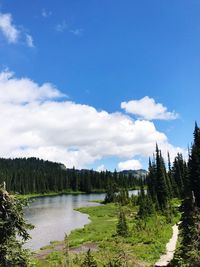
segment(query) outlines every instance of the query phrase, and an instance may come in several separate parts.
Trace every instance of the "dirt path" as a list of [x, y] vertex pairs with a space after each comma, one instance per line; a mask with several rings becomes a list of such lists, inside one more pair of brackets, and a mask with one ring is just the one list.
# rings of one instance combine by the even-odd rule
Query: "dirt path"
[[[91, 251], [95, 251], [98, 250], [98, 245], [93, 242], [89, 242], [91, 243], [86, 243], [77, 247], [69, 248], [69, 252], [73, 253], [77, 253], [86, 252], [90, 249]], [[64, 249], [64, 245], [62, 244], [57, 244], [59, 245], [55, 245], [53, 248], [42, 250], [40, 250], [34, 253], [35, 257], [38, 259], [46, 259], [44, 258], [52, 252], [55, 251], [63, 251]]]
[[169, 241], [166, 246], [166, 254], [162, 255], [159, 260], [159, 261], [155, 263], [154, 267], [161, 267], [168, 266], [171, 261], [173, 258], [175, 252], [177, 240], [178, 238], [178, 232], [179, 234], [178, 225], [176, 224], [171, 228], [173, 229], [173, 233], [172, 237]]

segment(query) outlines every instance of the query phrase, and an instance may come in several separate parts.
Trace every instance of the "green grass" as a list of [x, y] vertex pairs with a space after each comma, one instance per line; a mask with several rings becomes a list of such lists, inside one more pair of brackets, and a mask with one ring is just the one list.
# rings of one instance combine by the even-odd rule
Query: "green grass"
[[23, 199], [31, 199], [40, 197], [55, 196], [62, 195], [66, 195], [70, 194], [68, 195], [74, 194], [72, 195], [86, 194], [86, 193], [79, 191], [61, 191], [59, 192], [54, 192], [38, 193], [25, 194], [23, 195], [21, 194], [17, 194], [16, 196]]
[[[172, 234], [172, 225], [179, 220], [179, 213], [176, 211], [174, 217], [171, 223], [168, 222], [165, 216], [157, 215], [151, 216], [144, 221], [136, 219], [137, 207], [127, 206], [123, 207], [126, 214], [129, 231], [129, 236], [125, 238], [120, 237], [116, 235], [116, 226], [118, 219], [119, 206], [115, 204], [108, 204], [100, 206], [81, 208], [78, 211], [89, 214], [91, 222], [82, 229], [79, 229], [72, 231], [68, 238], [71, 247], [79, 246], [84, 243], [93, 242], [98, 245], [99, 248], [97, 252], [93, 252], [94, 255], [99, 267], [106, 263], [111, 259], [119, 257], [119, 255], [123, 255], [129, 262], [129, 266], [140, 266], [137, 264], [141, 263], [145, 266], [152, 266], [165, 250], [166, 243], [168, 242]], [[56, 265], [58, 262], [58, 258], [62, 261], [63, 257], [62, 252], [53, 252], [44, 260], [36, 265], [37, 267], [46, 266], [50, 267], [59, 266], [63, 265]], [[57, 243], [52, 243], [52, 249]], [[71, 266], [81, 266], [74, 263]], [[83, 258], [81, 253], [78, 257]], [[70, 256], [73, 258], [76, 256], [72, 255]], [[177, 201], [175, 201], [176, 205]]]

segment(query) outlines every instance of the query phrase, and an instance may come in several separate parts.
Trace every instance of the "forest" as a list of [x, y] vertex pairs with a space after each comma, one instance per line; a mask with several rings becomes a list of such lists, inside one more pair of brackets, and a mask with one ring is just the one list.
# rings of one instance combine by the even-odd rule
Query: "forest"
[[[99, 172], [92, 170], [82, 169], [84, 170], [78, 170], [74, 168], [70, 169], [61, 164], [53, 162], [41, 160], [36, 158], [28, 158], [6, 159], [0, 158], [0, 184], [5, 180], [6, 184], [7, 190], [15, 193], [24, 194], [39, 193], [71, 191], [77, 191], [89, 193], [93, 191], [105, 191], [108, 185], [114, 183], [120, 187], [134, 188], [139, 185], [140, 177], [140, 171], [128, 171], [116, 172], [105, 171]], [[146, 172], [141, 170], [142, 176]]]

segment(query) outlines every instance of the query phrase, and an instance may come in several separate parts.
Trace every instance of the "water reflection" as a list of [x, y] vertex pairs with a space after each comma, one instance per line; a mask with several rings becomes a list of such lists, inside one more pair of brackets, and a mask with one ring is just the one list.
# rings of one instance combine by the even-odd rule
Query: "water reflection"
[[26, 247], [27, 247], [33, 250], [36, 250], [43, 246], [47, 245], [50, 241], [55, 240], [62, 240], [65, 233], [69, 234], [74, 229], [83, 227], [85, 224], [89, 223], [89, 219], [87, 214], [84, 214], [74, 210], [76, 208], [86, 206], [91, 206], [100, 205], [97, 203], [87, 201], [96, 200], [104, 200], [104, 194], [91, 194], [89, 195], [64, 195], [60, 196], [48, 197], [36, 198], [25, 211], [25, 216], [27, 220], [35, 226], [35, 227], [30, 233], [33, 238], [26, 243]]

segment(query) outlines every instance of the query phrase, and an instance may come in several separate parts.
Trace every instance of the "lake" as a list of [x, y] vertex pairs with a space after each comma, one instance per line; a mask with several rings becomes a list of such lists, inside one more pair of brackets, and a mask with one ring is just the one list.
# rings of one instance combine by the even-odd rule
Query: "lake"
[[[101, 205], [91, 201], [98, 200], [103, 200], [105, 196], [105, 193], [99, 194], [92, 193], [92, 194], [67, 195], [63, 195], [47, 197], [42, 197], [36, 198], [30, 203], [29, 207], [25, 209], [25, 218], [36, 227], [30, 231], [31, 238], [25, 245], [26, 248], [30, 248], [32, 250], [37, 250], [43, 246], [48, 245], [51, 241], [60, 240], [64, 240], [65, 233], [69, 234], [72, 230], [84, 227], [84, 225], [89, 223], [90, 221], [87, 214], [84, 214], [74, 210], [74, 209], [82, 207], [93, 206]], [[128, 192], [131, 194], [138, 194], [137, 190]]]

